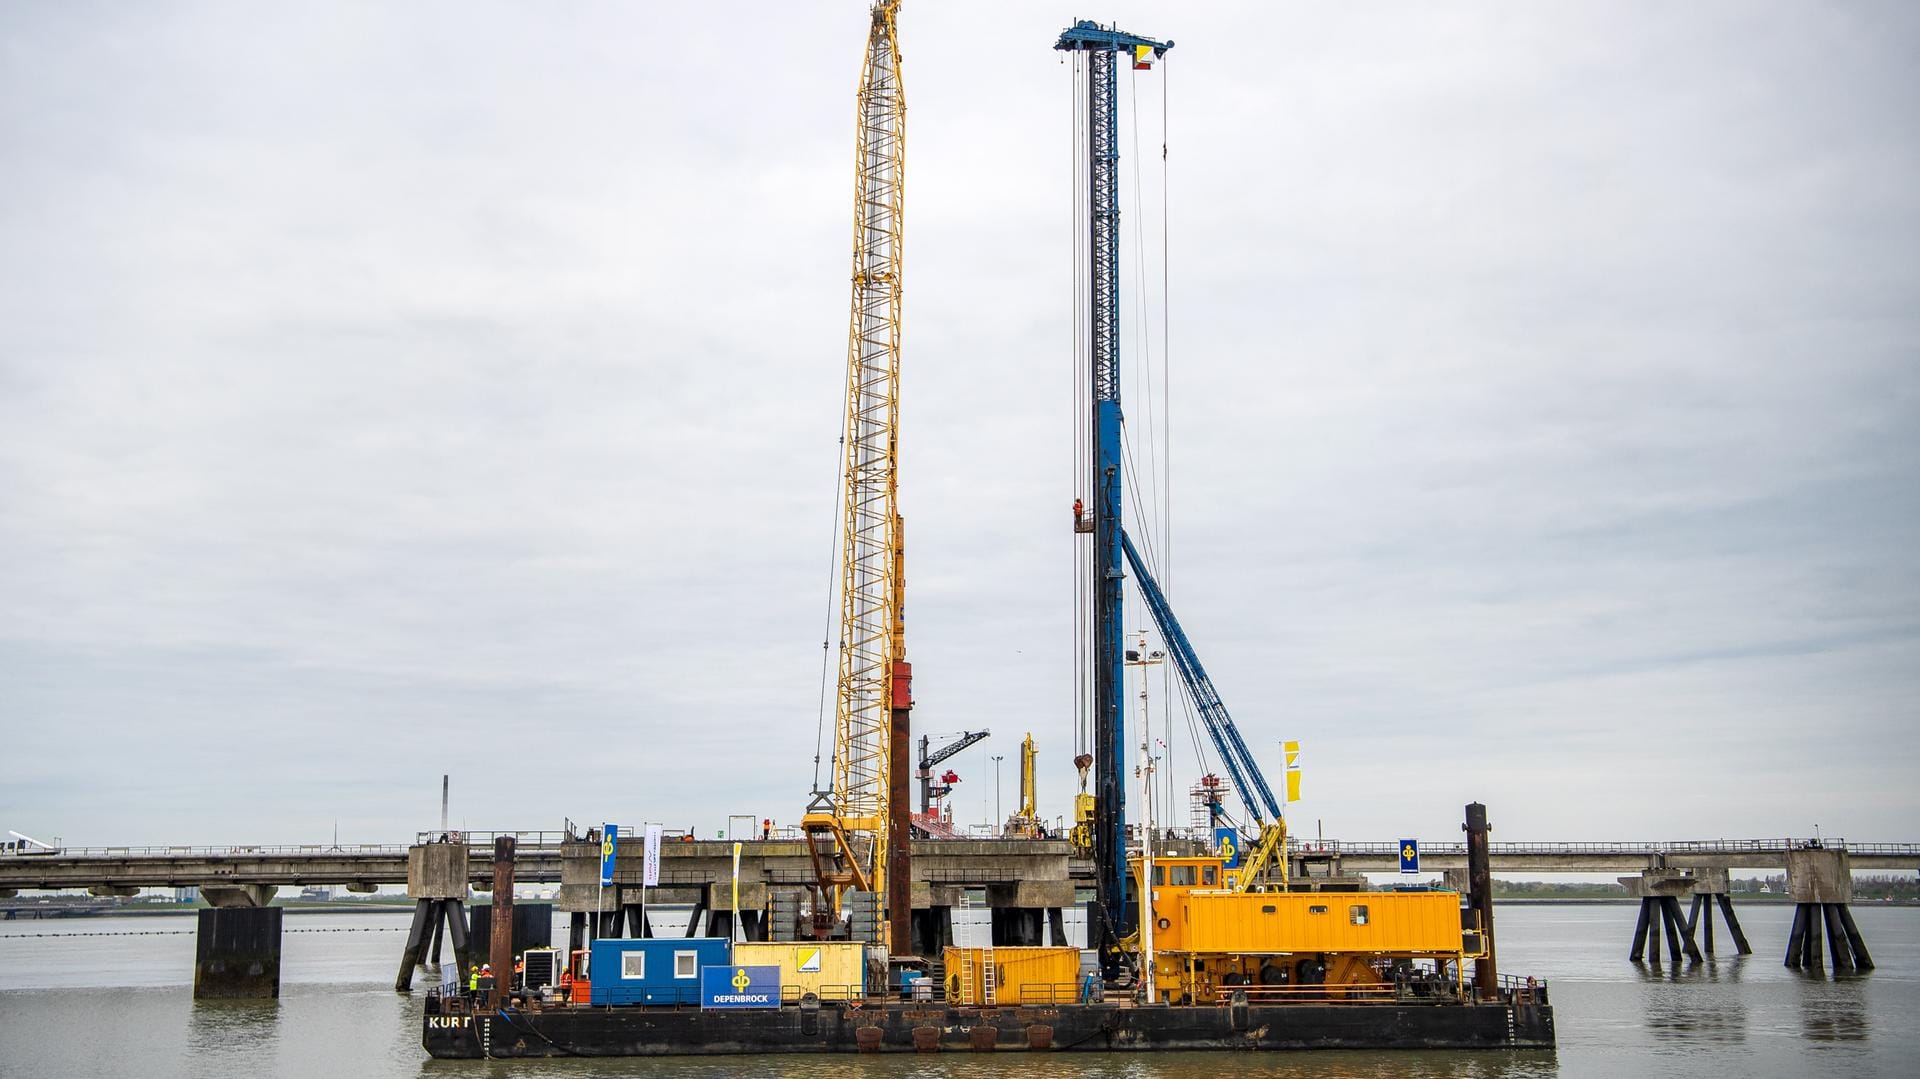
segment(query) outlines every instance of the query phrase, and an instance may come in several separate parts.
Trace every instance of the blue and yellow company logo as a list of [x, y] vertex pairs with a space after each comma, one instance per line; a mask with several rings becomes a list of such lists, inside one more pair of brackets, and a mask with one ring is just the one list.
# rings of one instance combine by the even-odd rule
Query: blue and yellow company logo
[[751, 979], [743, 968], [737, 970], [730, 982], [737, 993], [744, 993], [751, 984]]

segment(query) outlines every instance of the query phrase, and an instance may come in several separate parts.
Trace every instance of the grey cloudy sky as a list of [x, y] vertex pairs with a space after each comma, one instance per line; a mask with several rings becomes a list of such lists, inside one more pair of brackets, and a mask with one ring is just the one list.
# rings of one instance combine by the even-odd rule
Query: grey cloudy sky
[[[1348, 838], [1453, 837], [1463, 801], [1486, 800], [1503, 839], [1828, 835], [1915, 840], [1920, 705], [1920, 84], [1920, 15], [1907, 3], [1041, 5], [907, 2], [901, 25], [910, 111], [903, 491], [919, 730], [991, 726], [1002, 754], [1029, 728], [1042, 746], [1042, 810], [1069, 807], [1071, 738], [1069, 75], [1050, 43], [1077, 14], [1178, 41], [1168, 65], [1138, 84], [1146, 207], [1158, 204], [1159, 81], [1169, 87], [1174, 599], [1240, 724], [1274, 771], [1279, 738], [1306, 743], [1305, 826]], [[731, 812], [795, 819], [811, 782], [845, 350], [853, 111], [865, 5], [6, 4], [0, 32], [0, 826], [87, 843], [324, 840], [395, 841], [436, 822], [439, 774], [454, 774], [455, 817], [476, 829], [646, 818], [711, 831]], [[979, 819], [992, 771], [979, 748], [962, 759], [961, 817]]]

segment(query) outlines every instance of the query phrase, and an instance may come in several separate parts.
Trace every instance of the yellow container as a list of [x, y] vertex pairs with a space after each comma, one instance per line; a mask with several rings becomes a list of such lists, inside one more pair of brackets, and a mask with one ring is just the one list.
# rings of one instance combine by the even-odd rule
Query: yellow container
[[1182, 897], [1185, 951], [1202, 954], [1237, 953], [1304, 953], [1337, 952], [1403, 955], [1457, 954], [1463, 944], [1457, 892], [1248, 893], [1238, 894], [1195, 892]]
[[822, 1000], [844, 1000], [863, 996], [865, 992], [865, 943], [836, 941], [832, 942], [737, 942], [733, 944], [733, 964], [739, 966], [779, 966], [783, 1000], [796, 1001], [802, 994], [812, 993]]
[[947, 998], [950, 1003], [988, 1004], [987, 955], [992, 958], [992, 1003], [1001, 1005], [1067, 1003], [1077, 1000], [1080, 958], [1078, 949], [1070, 947], [998, 947], [993, 949], [949, 947], [944, 952]]

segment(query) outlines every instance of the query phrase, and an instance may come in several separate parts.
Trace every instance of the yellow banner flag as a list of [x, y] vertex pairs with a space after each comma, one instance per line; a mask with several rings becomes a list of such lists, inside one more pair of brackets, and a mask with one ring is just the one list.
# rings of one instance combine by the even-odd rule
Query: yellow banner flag
[[1300, 800], [1300, 793], [1301, 773], [1297, 768], [1286, 771], [1286, 801], [1293, 802]]
[[1298, 759], [1300, 751], [1300, 743], [1296, 741], [1284, 741], [1283, 746], [1285, 761], [1285, 767], [1290, 769], [1298, 767]]

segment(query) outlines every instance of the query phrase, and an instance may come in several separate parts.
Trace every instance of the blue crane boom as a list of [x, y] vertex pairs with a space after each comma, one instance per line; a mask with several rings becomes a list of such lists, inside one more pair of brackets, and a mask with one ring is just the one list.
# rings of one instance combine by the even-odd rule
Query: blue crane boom
[[1122, 937], [1131, 931], [1133, 915], [1128, 899], [1124, 800], [1127, 748], [1122, 709], [1123, 666], [1122, 453], [1119, 342], [1120, 303], [1119, 154], [1116, 60], [1119, 53], [1137, 56], [1142, 48], [1162, 56], [1172, 45], [1082, 20], [1060, 33], [1055, 50], [1087, 53], [1088, 71], [1086, 102], [1088, 173], [1090, 304], [1087, 325], [1091, 367], [1091, 482], [1094, 547], [1091, 569], [1094, 610], [1091, 654], [1096, 803], [1094, 849], [1096, 895], [1113, 930]]
[[1283, 815], [1282, 805], [1275, 796], [1167, 600], [1130, 537], [1122, 532], [1124, 556], [1137, 578], [1142, 597], [1162, 638], [1168, 645], [1181, 678], [1197, 707], [1205, 726], [1253, 819], [1264, 826], [1270, 818], [1277, 822]]

